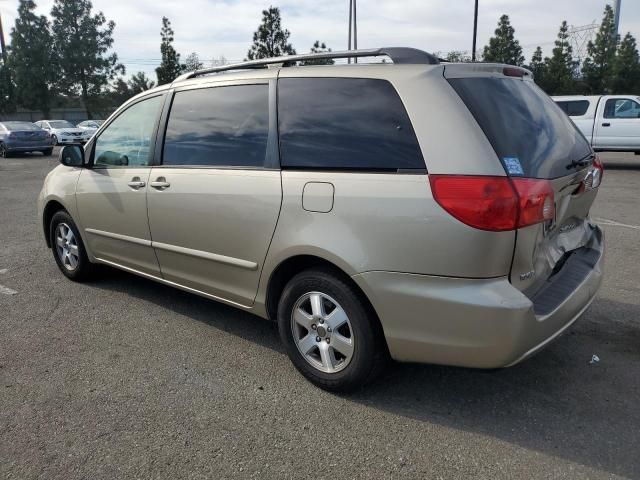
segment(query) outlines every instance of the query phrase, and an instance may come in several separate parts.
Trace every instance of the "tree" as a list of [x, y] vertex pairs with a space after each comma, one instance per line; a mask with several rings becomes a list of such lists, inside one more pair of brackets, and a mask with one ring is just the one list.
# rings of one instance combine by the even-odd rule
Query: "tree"
[[131, 96], [136, 95], [152, 88], [155, 86], [155, 83], [148, 78], [144, 72], [140, 71], [132, 76], [128, 81], [128, 85]]
[[17, 19], [11, 33], [11, 48], [8, 62], [15, 84], [15, 99], [18, 104], [29, 109], [42, 111], [45, 117], [49, 117], [49, 113], [54, 96], [54, 87], [57, 77], [57, 69], [54, 63], [53, 46], [49, 22], [45, 16], [37, 16], [34, 12], [36, 5], [32, 0], [20, 0]]
[[[308, 60], [300, 62], [300, 65], [332, 65], [336, 62], [332, 59], [315, 59], [313, 60]], [[328, 48], [324, 42], [320, 43], [317, 39], [311, 48], [310, 53], [315, 53], [332, 52], [331, 48]]]
[[161, 38], [161, 56], [162, 60], [160, 66], [156, 68], [157, 80], [158, 85], [170, 83], [183, 72], [183, 67], [180, 63], [180, 56], [173, 47], [174, 36], [174, 32], [171, 27], [171, 23], [167, 17], [163, 17], [162, 21]]
[[502, 15], [498, 23], [498, 27], [495, 31], [495, 36], [489, 39], [489, 45], [484, 47], [483, 60], [489, 62], [503, 63], [512, 65], [523, 66], [525, 59], [522, 53], [522, 49], [518, 41], [514, 38], [515, 30], [511, 25], [508, 15]]
[[117, 73], [125, 74], [124, 66], [118, 63], [117, 53], [107, 54], [113, 44], [113, 32], [116, 24], [112, 21], [107, 21], [103, 13], [92, 14], [92, 3], [88, 0], [55, 0], [51, 13], [53, 19], [52, 26], [54, 51], [60, 75], [59, 80], [59, 87], [73, 94], [80, 95], [89, 118], [92, 118], [92, 102], [99, 100], [104, 89], [115, 77]]
[[542, 50], [539, 45], [535, 50], [528, 68], [533, 74], [535, 82], [544, 90], [547, 91], [545, 82], [546, 78], [546, 64], [543, 59], [543, 55]]
[[9, 66], [2, 61], [0, 64], [0, 113], [14, 112], [16, 107], [14, 93], [14, 86], [11, 77], [11, 71]]
[[613, 79], [611, 87], [614, 94], [640, 94], [640, 61], [636, 41], [631, 33], [627, 33], [620, 43], [617, 52], [612, 71], [613, 75]]
[[195, 71], [203, 68], [203, 64], [200, 60], [196, 52], [192, 52], [191, 54], [186, 57], [184, 66], [183, 67], [183, 71], [189, 72], [190, 71]]
[[615, 33], [615, 24], [613, 8], [609, 5], [606, 5], [602, 22], [594, 41], [590, 41], [587, 46], [587, 57], [584, 62], [582, 72], [590, 93], [597, 94], [603, 94], [612, 91], [613, 72], [613, 68], [619, 36]]
[[280, 12], [278, 8], [272, 6], [267, 10], [263, 10], [262, 15], [263, 15], [262, 22], [253, 36], [253, 43], [247, 54], [249, 60], [261, 59], [286, 55], [292, 55], [296, 53], [295, 49], [288, 42], [291, 33], [286, 29], [282, 30]]
[[568, 26], [566, 21], [563, 21], [561, 25], [551, 58], [545, 58], [545, 72], [543, 89], [550, 95], [573, 94], [576, 92], [575, 72], [577, 67], [577, 62], [573, 60], [572, 51], [569, 41]]
[[458, 63], [462, 62], [467, 63], [471, 62], [471, 56], [465, 52], [461, 51], [454, 51], [447, 52], [445, 59], [447, 62]]

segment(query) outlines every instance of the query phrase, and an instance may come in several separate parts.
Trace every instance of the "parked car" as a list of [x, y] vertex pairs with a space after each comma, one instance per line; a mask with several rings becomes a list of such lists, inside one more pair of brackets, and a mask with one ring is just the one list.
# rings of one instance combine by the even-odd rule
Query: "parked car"
[[633, 95], [605, 95], [603, 96], [563, 96], [553, 97], [554, 101], [568, 114], [596, 151], [613, 151], [634, 152], [640, 155], [640, 97]]
[[100, 127], [104, 122], [104, 120], [88, 120], [81, 122], [76, 126], [79, 128], [83, 130], [88, 131], [93, 135]]
[[65, 120], [44, 120], [36, 122], [36, 125], [49, 132], [53, 145], [77, 143], [85, 143], [91, 138], [92, 133], [79, 128], [74, 125], [70, 122]]
[[[276, 321], [289, 358], [301, 373], [321, 388], [340, 391], [357, 388], [375, 376], [389, 354], [394, 360], [487, 368], [511, 366], [536, 353], [573, 324], [593, 300], [602, 279], [603, 233], [588, 215], [604, 172], [587, 141], [558, 106], [535, 85], [527, 69], [495, 64], [446, 64], [427, 53], [412, 49], [395, 48], [289, 56], [189, 72], [170, 84], [144, 92], [120, 107], [86, 146], [66, 146], [61, 153], [61, 164], [48, 175], [37, 204], [44, 236], [63, 275], [80, 282], [95, 273], [94, 264], [109, 265]], [[289, 67], [300, 60], [389, 55], [394, 63]], [[280, 68], [257, 68], [282, 63]]]
[[0, 157], [7, 157], [13, 153], [20, 152], [32, 152], [39, 151], [46, 155], [51, 155], [52, 151], [51, 141], [47, 132], [30, 122], [14, 121], [8, 121], [0, 123]]

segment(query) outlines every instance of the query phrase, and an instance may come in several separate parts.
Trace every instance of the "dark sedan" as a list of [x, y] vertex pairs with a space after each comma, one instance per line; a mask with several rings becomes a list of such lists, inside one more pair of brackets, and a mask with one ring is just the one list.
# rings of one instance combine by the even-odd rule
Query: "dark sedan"
[[49, 133], [34, 124], [29, 122], [13, 121], [0, 122], [0, 157], [8, 157], [11, 153], [39, 151], [46, 155], [51, 155], [53, 149]]

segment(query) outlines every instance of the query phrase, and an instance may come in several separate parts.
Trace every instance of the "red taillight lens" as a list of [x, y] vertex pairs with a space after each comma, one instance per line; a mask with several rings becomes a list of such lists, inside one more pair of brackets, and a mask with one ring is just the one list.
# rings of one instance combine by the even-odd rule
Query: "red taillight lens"
[[518, 195], [519, 207], [519, 212], [517, 226], [519, 228], [553, 219], [555, 215], [555, 210], [554, 193], [550, 182], [546, 180], [521, 178], [510, 178]]
[[506, 231], [545, 221], [554, 217], [555, 209], [553, 191], [550, 183], [546, 180], [484, 176], [465, 176], [429, 175], [430, 182], [434, 199], [450, 214], [464, 223], [475, 228], [492, 231]]
[[594, 169], [593, 176], [592, 188], [597, 188], [601, 184], [604, 174], [604, 167], [599, 157], [596, 155], [594, 159], [593, 164]]

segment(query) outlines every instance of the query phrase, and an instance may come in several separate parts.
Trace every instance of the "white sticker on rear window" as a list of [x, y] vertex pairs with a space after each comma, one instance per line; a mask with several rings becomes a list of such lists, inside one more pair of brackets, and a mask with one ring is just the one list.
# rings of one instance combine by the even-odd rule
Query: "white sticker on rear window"
[[503, 161], [508, 174], [511, 175], [524, 175], [523, 169], [519, 159], [515, 157], [503, 157]]

